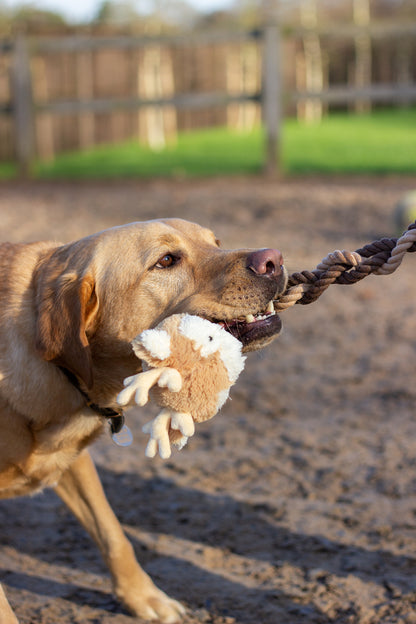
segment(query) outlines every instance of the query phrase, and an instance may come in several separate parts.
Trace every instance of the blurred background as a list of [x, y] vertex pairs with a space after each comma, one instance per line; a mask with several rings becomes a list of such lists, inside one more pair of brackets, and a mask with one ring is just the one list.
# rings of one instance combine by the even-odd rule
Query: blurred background
[[0, 2], [0, 178], [21, 174], [48, 178], [190, 176], [241, 173], [392, 172], [413, 173], [416, 168], [416, 2], [410, 0], [246, 0], [240, 2], [211, 0], [85, 1], [45, 0], [28, 4], [15, 0]]
[[[289, 272], [311, 269], [333, 249], [353, 250], [381, 237], [399, 234], [416, 216], [416, 0], [284, 0], [276, 1], [152, 0], [137, 2], [50, 0], [24, 5], [16, 0], [0, 0], [0, 239], [15, 242], [45, 239], [67, 242], [122, 223], [176, 215], [213, 229], [225, 248], [280, 248]], [[416, 518], [415, 255], [408, 254], [400, 268], [391, 276], [369, 277], [353, 287], [333, 286], [312, 306], [295, 306], [282, 315], [284, 332], [269, 348], [252, 354], [222, 413], [200, 427], [187, 446], [168, 461], [146, 459], [142, 425], [155, 415], [152, 406], [129, 411], [127, 420], [135, 439], [130, 449], [118, 449], [105, 434], [91, 450], [109, 497], [143, 565], [162, 588], [189, 608], [183, 624], [414, 624], [416, 620]], [[133, 622], [111, 595], [110, 581], [97, 549], [51, 490], [39, 496], [0, 502], [0, 575], [21, 624], [129, 624]]]

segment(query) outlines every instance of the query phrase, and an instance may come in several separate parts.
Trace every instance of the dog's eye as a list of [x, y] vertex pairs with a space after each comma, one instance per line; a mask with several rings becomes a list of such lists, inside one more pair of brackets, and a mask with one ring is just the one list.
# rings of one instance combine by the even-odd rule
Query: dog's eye
[[158, 261], [155, 266], [158, 268], [166, 268], [170, 267], [176, 263], [177, 259], [178, 258], [171, 254], [165, 254], [165, 255], [161, 257]]

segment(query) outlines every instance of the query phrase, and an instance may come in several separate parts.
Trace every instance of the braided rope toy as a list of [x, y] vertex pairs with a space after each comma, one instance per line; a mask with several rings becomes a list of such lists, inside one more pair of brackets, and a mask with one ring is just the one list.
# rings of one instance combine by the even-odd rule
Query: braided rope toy
[[287, 288], [274, 302], [275, 311], [281, 313], [296, 304], [304, 305], [315, 302], [331, 284], [353, 284], [371, 274], [380, 275], [387, 275], [394, 272], [400, 265], [406, 252], [416, 252], [416, 247], [416, 221], [410, 225], [400, 238], [385, 238], [371, 243], [353, 252], [337, 250], [327, 255], [317, 266], [313, 271], [295, 272], [289, 276]]

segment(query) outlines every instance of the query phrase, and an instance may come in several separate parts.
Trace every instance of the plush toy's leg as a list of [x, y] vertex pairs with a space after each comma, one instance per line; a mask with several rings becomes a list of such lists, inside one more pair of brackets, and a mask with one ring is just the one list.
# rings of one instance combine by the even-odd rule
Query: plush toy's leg
[[172, 392], [179, 392], [182, 387], [182, 377], [179, 371], [173, 368], [168, 367], [164, 367], [158, 381], [158, 386], [162, 387], [166, 387]]
[[169, 409], [164, 409], [151, 421], [144, 425], [142, 429], [144, 433], [150, 434], [150, 439], [146, 448], [145, 455], [151, 458], [155, 456], [158, 450], [162, 459], [166, 459], [170, 457], [171, 451], [169, 437], [169, 431], [171, 419], [171, 413]]
[[173, 443], [179, 451], [187, 444], [188, 438], [194, 435], [195, 431], [195, 426], [194, 421], [190, 413], [183, 413], [173, 412], [170, 425], [171, 429], [179, 431], [183, 435], [180, 437], [175, 439]]
[[195, 426], [191, 414], [187, 413], [171, 412], [169, 409], [165, 408], [151, 421], [143, 426], [142, 431], [150, 435], [150, 439], [145, 452], [146, 456], [152, 458], [159, 452], [161, 458], [166, 459], [170, 457], [171, 453], [169, 432], [176, 431], [182, 433], [179, 437], [176, 435], [172, 443], [180, 450], [186, 445], [188, 438], [194, 434], [195, 430]]
[[167, 367], [162, 367], [149, 370], [127, 378], [124, 381], [125, 389], [120, 392], [117, 398], [118, 405], [126, 405], [131, 402], [133, 395], [136, 404], [143, 407], [148, 401], [149, 397], [148, 395], [150, 388], [157, 383], [162, 387], [166, 387], [173, 392], [177, 392], [181, 389], [182, 383], [182, 378], [179, 372], [175, 369]]

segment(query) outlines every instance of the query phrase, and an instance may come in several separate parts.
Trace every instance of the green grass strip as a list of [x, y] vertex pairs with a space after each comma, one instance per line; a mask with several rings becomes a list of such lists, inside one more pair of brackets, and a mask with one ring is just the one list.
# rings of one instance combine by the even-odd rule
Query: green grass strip
[[[100, 146], [87, 151], [62, 154], [50, 163], [38, 162], [34, 165], [34, 177], [50, 179], [98, 179], [121, 178], [196, 177], [241, 175], [261, 173], [264, 163], [264, 135], [261, 129], [241, 133], [224, 128], [211, 128], [204, 130], [181, 133], [176, 142], [159, 151], [153, 151], [133, 140], [119, 144]], [[416, 174], [416, 107], [391, 110], [382, 110], [362, 115], [342, 113], [328, 115], [320, 123], [307, 124], [291, 119], [285, 120], [282, 131], [282, 169], [285, 174]], [[13, 177], [18, 169], [13, 165], [0, 163], [0, 179]]]

